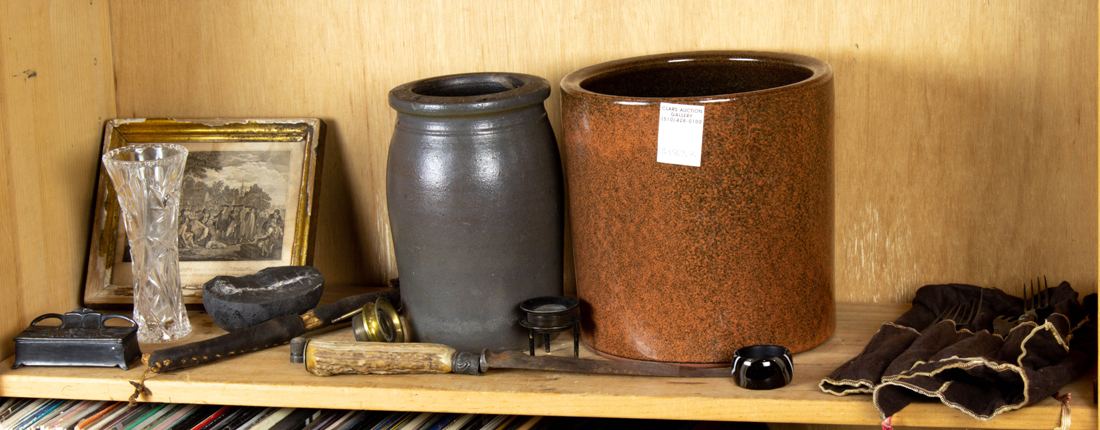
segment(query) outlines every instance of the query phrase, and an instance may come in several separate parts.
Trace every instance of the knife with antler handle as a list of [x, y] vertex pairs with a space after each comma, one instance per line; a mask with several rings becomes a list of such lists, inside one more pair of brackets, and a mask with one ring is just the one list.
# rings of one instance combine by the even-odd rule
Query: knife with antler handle
[[486, 350], [479, 354], [458, 351], [445, 345], [425, 343], [397, 343], [309, 340], [298, 338], [291, 342], [291, 358], [299, 357], [309, 372], [321, 376], [328, 376], [344, 374], [431, 374], [454, 373], [480, 375], [491, 369], [520, 369], [598, 374], [681, 377], [731, 377], [731, 369], [727, 367], [717, 368], [688, 367], [670, 364], [645, 362], [585, 359], [566, 356], [542, 356], [534, 357], [520, 351], [491, 352]]

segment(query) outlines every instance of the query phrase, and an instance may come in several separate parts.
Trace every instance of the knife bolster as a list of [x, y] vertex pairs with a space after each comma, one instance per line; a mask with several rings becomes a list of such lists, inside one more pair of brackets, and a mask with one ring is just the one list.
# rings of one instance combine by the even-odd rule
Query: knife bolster
[[452, 372], [454, 373], [474, 375], [481, 375], [484, 371], [480, 368], [481, 356], [479, 355], [468, 352], [461, 351], [454, 354], [452, 364]]

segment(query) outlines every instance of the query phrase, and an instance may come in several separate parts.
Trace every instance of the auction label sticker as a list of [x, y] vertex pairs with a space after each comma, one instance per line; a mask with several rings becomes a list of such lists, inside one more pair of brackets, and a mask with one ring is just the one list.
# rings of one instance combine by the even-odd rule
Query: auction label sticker
[[699, 167], [701, 163], [701, 152], [704, 117], [704, 107], [700, 106], [665, 103], [661, 103], [659, 120], [657, 153], [657, 162]]

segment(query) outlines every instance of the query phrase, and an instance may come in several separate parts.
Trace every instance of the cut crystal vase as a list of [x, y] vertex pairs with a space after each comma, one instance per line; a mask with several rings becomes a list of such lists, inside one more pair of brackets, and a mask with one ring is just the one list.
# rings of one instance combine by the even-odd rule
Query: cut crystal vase
[[134, 320], [138, 323], [138, 340], [145, 343], [174, 341], [190, 335], [191, 327], [183, 302], [179, 271], [178, 248], [178, 217], [181, 189], [187, 150], [181, 145], [155, 143], [120, 147], [103, 155], [102, 159], [116, 191], [130, 248], [133, 279]]

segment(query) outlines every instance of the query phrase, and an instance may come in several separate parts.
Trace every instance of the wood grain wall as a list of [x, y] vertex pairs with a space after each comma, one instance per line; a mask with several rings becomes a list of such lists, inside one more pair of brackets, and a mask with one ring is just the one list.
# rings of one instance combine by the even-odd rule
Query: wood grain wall
[[81, 304], [84, 268], [100, 142], [104, 121], [116, 115], [111, 51], [109, 9], [105, 1], [0, 1], [0, 357], [8, 357], [15, 352], [12, 338], [40, 314], [71, 311]]
[[709, 49], [751, 49], [788, 51], [819, 57], [833, 64], [836, 78], [836, 285], [839, 300], [904, 301], [926, 283], [957, 282], [1012, 288], [1040, 274], [1094, 291], [1097, 271], [1096, 152], [1097, 19], [1095, 2], [1066, 2], [1057, 7], [1035, 2], [922, 2], [918, 4], [865, 1], [813, 2], [706, 1], [696, 2], [466, 1], [155, 2], [115, 1], [111, 9], [119, 115], [193, 117], [318, 116], [329, 122], [331, 133], [324, 174], [317, 262], [328, 280], [338, 283], [379, 283], [396, 273], [387, 227], [384, 187], [385, 162], [394, 116], [385, 99], [389, 88], [411, 80], [450, 73], [499, 70], [537, 74], [556, 84], [547, 106], [560, 133], [556, 83], [568, 72], [599, 62], [644, 54]]
[[516, 1], [494, 0], [416, 1], [182, 1], [93, 0], [86, 2], [2, 2], [0, 120], [4, 137], [0, 177], [0, 260], [3, 312], [18, 315], [19, 322], [4, 321], [4, 340], [36, 314], [74, 307], [82, 277], [101, 124], [108, 117], [320, 117], [329, 123], [316, 264], [333, 284], [379, 284], [397, 274], [390, 243], [384, 193], [386, 152], [395, 115], [385, 102], [388, 90], [407, 81], [444, 74], [478, 71], [514, 71], [544, 76], [556, 86], [547, 104], [555, 128], [560, 132], [557, 82], [570, 71], [600, 62], [644, 54], [710, 49], [776, 50], [811, 55], [832, 63], [836, 79], [836, 288], [838, 300], [908, 301], [917, 287], [928, 283], [961, 282], [1012, 289], [1037, 275], [1068, 281], [1083, 292], [1095, 291], [1097, 275], [1097, 6], [1095, 2], [963, 1], [922, 2], [838, 1]]

